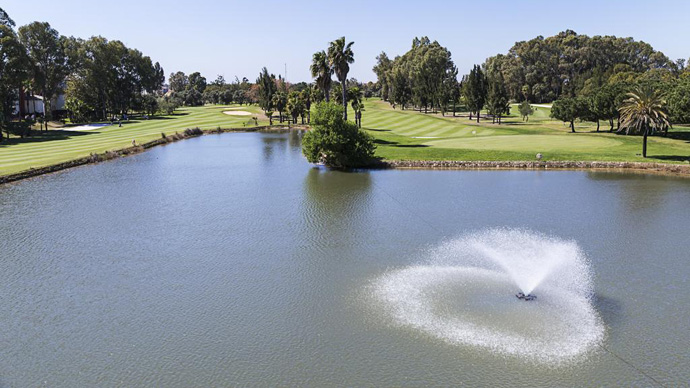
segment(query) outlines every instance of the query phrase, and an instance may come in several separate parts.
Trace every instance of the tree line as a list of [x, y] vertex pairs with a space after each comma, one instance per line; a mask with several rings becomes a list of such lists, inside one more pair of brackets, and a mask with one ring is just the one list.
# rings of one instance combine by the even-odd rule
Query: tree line
[[[46, 22], [35, 22], [20, 27], [15, 31], [15, 23], [5, 11], [0, 8], [0, 129], [4, 129], [9, 134], [13, 111], [22, 91], [29, 95], [39, 95], [43, 97], [45, 121], [53, 119], [54, 108], [51, 102], [64, 91], [66, 107], [75, 121], [104, 120], [111, 114], [122, 114], [134, 109], [143, 109], [149, 94], [157, 93], [164, 81], [164, 73], [159, 63], [153, 63], [151, 58], [135, 49], [129, 48], [119, 41], [110, 41], [100, 36], [84, 39], [63, 36]], [[24, 126], [21, 136], [30, 134], [29, 126]]]
[[509, 95], [502, 74], [498, 72], [490, 73], [477, 65], [458, 82], [458, 70], [452, 59], [451, 52], [436, 41], [432, 41], [427, 37], [413, 39], [411, 50], [391, 60], [384, 51], [377, 58], [377, 62], [373, 69], [379, 82], [381, 98], [404, 110], [410, 106], [426, 113], [440, 111], [443, 116], [448, 112], [455, 114], [461, 104], [466, 111], [470, 112], [470, 120], [474, 115], [479, 122], [481, 111], [486, 108], [494, 121], [500, 124], [502, 116], [509, 113]]
[[[300, 116], [303, 123], [311, 123], [310, 113], [312, 104], [323, 102], [334, 102], [344, 107], [341, 111], [344, 119], [347, 120], [348, 103], [355, 113], [355, 124], [361, 128], [362, 116], [364, 109], [363, 99], [373, 96], [377, 91], [377, 86], [374, 82], [362, 83], [353, 78], [348, 79], [349, 67], [354, 61], [353, 42], [346, 42], [345, 36], [331, 42], [326, 50], [313, 53], [310, 71], [315, 83], [308, 84], [303, 82], [294, 85], [287, 83], [279, 74], [278, 78], [264, 67], [258, 75], [255, 85], [257, 102], [272, 123], [274, 114], [278, 112], [278, 119], [281, 123], [286, 119], [294, 123]], [[333, 75], [336, 75], [337, 82], [333, 82]]]

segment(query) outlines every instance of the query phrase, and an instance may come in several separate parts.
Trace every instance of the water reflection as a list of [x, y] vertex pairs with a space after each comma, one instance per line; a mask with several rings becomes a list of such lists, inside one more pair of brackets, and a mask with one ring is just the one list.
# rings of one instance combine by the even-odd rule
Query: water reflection
[[369, 192], [372, 185], [370, 172], [350, 172], [336, 171], [321, 167], [316, 167], [309, 170], [305, 177], [303, 185], [306, 196], [303, 201], [304, 213], [305, 217], [320, 228], [343, 227], [351, 228], [356, 226], [357, 220], [365, 215], [370, 201]]
[[594, 171], [589, 171], [586, 176], [591, 180], [606, 183], [610, 182], [610, 186], [617, 191], [618, 197], [622, 205], [622, 211], [628, 211], [653, 210], [662, 208], [664, 199], [676, 186], [679, 180], [686, 179], [672, 176], [656, 175], [641, 173], [598, 172]]

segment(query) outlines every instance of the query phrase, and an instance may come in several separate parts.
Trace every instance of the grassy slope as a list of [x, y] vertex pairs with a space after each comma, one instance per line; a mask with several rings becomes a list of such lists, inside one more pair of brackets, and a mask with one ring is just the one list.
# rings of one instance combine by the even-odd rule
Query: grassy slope
[[209, 129], [218, 127], [229, 128], [241, 127], [253, 117], [258, 117], [260, 125], [269, 124], [257, 106], [236, 108], [256, 113], [256, 116], [232, 116], [221, 113], [229, 107], [217, 106], [204, 106], [206, 107], [180, 108], [174, 116], [163, 116], [145, 120], [124, 122], [121, 128], [116, 125], [87, 131], [76, 132], [53, 130], [25, 139], [12, 138], [9, 142], [5, 139], [0, 145], [0, 176], [28, 169], [32, 167], [36, 168], [77, 158], [87, 156], [92, 152], [102, 152], [131, 146], [133, 138], [140, 143], [161, 137], [162, 132], [169, 135], [187, 128], [199, 127], [203, 129]]
[[[484, 120], [479, 124], [464, 117], [443, 117], [439, 114], [425, 114], [414, 111], [393, 110], [387, 103], [372, 98], [366, 104], [366, 110], [363, 115], [363, 126], [377, 139], [378, 147], [377, 154], [385, 159], [415, 160], [533, 160], [540, 151], [546, 160], [633, 161], [662, 162], [683, 162], [690, 158], [690, 128], [680, 127], [671, 130], [669, 138], [649, 137], [648, 159], [641, 158], [641, 136], [622, 136], [607, 132], [607, 123], [602, 123], [602, 132], [596, 133], [596, 125], [592, 123], [575, 123], [578, 133], [572, 134], [567, 126], [560, 122], [549, 119], [549, 108], [539, 107], [528, 123], [524, 123], [519, 117], [513, 116], [504, 119], [504, 124], [499, 126]], [[517, 107], [513, 106], [512, 112], [517, 112]]]

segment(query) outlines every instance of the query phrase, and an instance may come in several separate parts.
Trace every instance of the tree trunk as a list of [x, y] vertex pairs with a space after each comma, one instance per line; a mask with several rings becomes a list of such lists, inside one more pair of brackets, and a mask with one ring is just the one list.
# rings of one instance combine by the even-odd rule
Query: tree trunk
[[469, 119], [472, 120], [473, 120], [473, 113], [470, 112]]
[[643, 158], [646, 158], [647, 156], [647, 143], [648, 131], [646, 128], [643, 137], [643, 150], [642, 155], [643, 153]]
[[571, 131], [573, 133], [575, 133], [574, 122], [574, 121], [573, 119], [570, 123]]
[[478, 111], [477, 113], [476, 120], [478, 124], [480, 121], [480, 111]]
[[611, 119], [609, 119], [610, 128], [609, 132], [612, 132], [614, 128], [614, 125], [612, 117]]
[[454, 100], [453, 105], [453, 117], [457, 116], [456, 115], [456, 104]]
[[348, 115], [347, 114], [347, 99], [346, 78], [343, 80], [341, 80], [342, 91], [343, 105], [344, 109], [343, 116], [344, 120], [347, 120]]
[[600, 122], [598, 118], [597, 121], [597, 127], [596, 131], [599, 132], [600, 130]]

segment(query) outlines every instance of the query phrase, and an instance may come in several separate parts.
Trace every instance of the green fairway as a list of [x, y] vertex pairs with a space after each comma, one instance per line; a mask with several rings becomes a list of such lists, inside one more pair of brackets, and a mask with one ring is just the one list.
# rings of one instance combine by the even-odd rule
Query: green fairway
[[685, 163], [690, 157], [690, 128], [679, 126], [671, 130], [668, 137], [654, 136], [649, 139], [649, 158], [641, 158], [642, 140], [641, 136], [624, 136], [608, 132], [608, 123], [602, 122], [600, 132], [596, 132], [596, 123], [575, 122], [576, 133], [572, 133], [566, 124], [550, 118], [549, 106], [538, 105], [527, 123], [517, 115], [517, 105], [512, 106], [512, 115], [504, 117], [502, 125], [492, 124], [490, 120], [482, 120], [480, 124], [466, 117], [443, 116], [439, 113], [424, 113], [412, 110], [393, 109], [388, 103], [375, 99], [370, 99], [366, 103], [362, 126], [375, 137], [378, 146], [377, 155], [383, 158], [393, 160], [534, 160], [536, 153], [542, 153], [545, 160], [670, 162], [675, 163]]
[[465, 138], [456, 138], [433, 141], [424, 144], [436, 147], [479, 150], [493, 150], [527, 152], [538, 150], [557, 152], [569, 151], [573, 149], [579, 149], [600, 150], [606, 148], [619, 146], [624, 143], [616, 139], [597, 137], [593, 135], [589, 136], [580, 136], [576, 137], [567, 135], [503, 135], [501, 136]]
[[[542, 153], [545, 160], [620, 161], [636, 161], [684, 163], [690, 158], [690, 127], [677, 127], [671, 130], [668, 137], [654, 136], [649, 139], [649, 158], [641, 158], [641, 137], [616, 135], [607, 131], [606, 123], [602, 123], [601, 132], [597, 133], [595, 123], [576, 123], [577, 133], [571, 133], [567, 125], [549, 118], [549, 108], [539, 106], [528, 123], [515, 116], [505, 117], [502, 126], [484, 120], [479, 124], [464, 117], [454, 117], [408, 110], [392, 109], [388, 103], [375, 99], [369, 99], [362, 119], [364, 128], [376, 138], [378, 156], [391, 160], [534, 160], [536, 153]], [[141, 143], [190, 128], [199, 127], [203, 129], [224, 128], [240, 128], [253, 125], [252, 117], [259, 119], [259, 125], [269, 124], [258, 106], [206, 106], [180, 109], [175, 115], [155, 117], [149, 120], [134, 120], [124, 123], [121, 128], [116, 125], [84, 131], [51, 130], [26, 139], [13, 138], [0, 144], [0, 176], [66, 161], [88, 155], [131, 146], [133, 139]], [[253, 115], [227, 115], [223, 111], [246, 111]], [[518, 111], [515, 105], [512, 112]]]
[[[53, 130], [41, 133], [26, 139], [12, 138], [9, 142], [5, 139], [0, 145], [0, 175], [3, 175], [62, 162], [88, 155], [93, 152], [98, 153], [131, 146], [134, 139], [138, 144], [161, 137], [161, 133], [172, 134], [196, 127], [203, 129], [224, 128], [241, 128], [246, 125], [254, 127], [252, 117], [259, 119], [259, 125], [267, 125], [268, 121], [258, 106], [229, 107], [225, 106], [182, 107], [173, 116], [157, 116], [148, 120], [133, 120], [123, 123], [122, 127], [115, 125], [84, 131]], [[252, 112], [254, 115], [242, 116], [229, 115], [222, 113], [227, 110]]]

